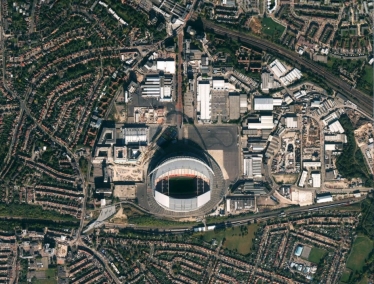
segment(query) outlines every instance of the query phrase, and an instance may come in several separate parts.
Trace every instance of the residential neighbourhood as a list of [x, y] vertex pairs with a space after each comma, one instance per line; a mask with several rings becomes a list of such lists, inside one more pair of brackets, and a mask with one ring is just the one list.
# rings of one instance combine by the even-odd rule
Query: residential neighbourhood
[[264, 1], [230, 0], [215, 1], [87, 0], [19, 0], [1, 2], [0, 17], [0, 274], [0, 283], [351, 283], [373, 283], [374, 238], [373, 211], [374, 202], [373, 55], [373, 5], [368, 1]]

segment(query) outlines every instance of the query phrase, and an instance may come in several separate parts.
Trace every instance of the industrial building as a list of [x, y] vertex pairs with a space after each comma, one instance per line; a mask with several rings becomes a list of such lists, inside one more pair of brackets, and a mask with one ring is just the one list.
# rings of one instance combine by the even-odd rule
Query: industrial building
[[340, 134], [344, 133], [344, 129], [338, 120], [335, 121], [328, 125], [330, 132], [335, 133], [342, 133]]
[[305, 169], [302, 173], [301, 177], [299, 181], [299, 187], [304, 187], [308, 172], [307, 172]]
[[240, 94], [240, 114], [243, 114], [247, 112], [248, 111], [248, 107], [247, 94]]
[[347, 136], [345, 134], [337, 133], [325, 133], [325, 134], [324, 138], [325, 142], [334, 142], [347, 143]]
[[319, 161], [303, 161], [303, 166], [306, 167], [321, 167], [321, 162]]
[[273, 110], [274, 107], [273, 102], [273, 98], [263, 97], [255, 97], [253, 101], [254, 105], [254, 110], [263, 111], [269, 111]]
[[296, 68], [293, 69], [293, 70], [286, 75], [282, 77], [280, 77], [280, 81], [285, 85], [287, 86], [287, 85], [291, 84], [302, 77], [302, 75], [301, 71]]
[[234, 92], [230, 92], [232, 93], [229, 93], [229, 119], [232, 120], [236, 120], [240, 118], [240, 98], [239, 93]]
[[214, 90], [224, 90], [225, 88], [225, 81], [223, 77], [213, 77], [212, 84]]
[[272, 114], [270, 115], [261, 115], [256, 118], [249, 118], [248, 121], [248, 129], [273, 129], [274, 127], [273, 118]]
[[293, 94], [296, 100], [300, 99], [308, 94], [306, 92], [305, 90], [301, 90], [299, 91], [294, 92], [294, 94]]
[[257, 178], [261, 178], [262, 176], [262, 155], [245, 155], [243, 160], [243, 173], [246, 178], [251, 178], [249, 179]]
[[161, 71], [165, 73], [175, 74], [176, 69], [176, 65], [174, 59], [158, 59], [156, 65], [157, 70]]
[[134, 124], [133, 125], [129, 124], [131, 125], [126, 125], [121, 128], [120, 131], [120, 139], [121, 137], [124, 141], [125, 146], [126, 145], [133, 144], [143, 144], [141, 145], [147, 144], [148, 138], [148, 127], [144, 125], [140, 125]]
[[256, 196], [263, 195], [267, 195], [268, 193], [268, 192], [263, 184], [261, 183], [249, 181], [246, 181], [244, 184], [243, 191], [248, 194], [252, 194]]
[[163, 102], [168, 102], [172, 101], [172, 92], [173, 88], [172, 85], [172, 81], [173, 77], [170, 75], [147, 75], [144, 82], [143, 82], [141, 86], [142, 92], [142, 96], [146, 98], [151, 97], [156, 98]]
[[282, 104], [282, 99], [280, 98], [262, 97], [255, 97], [253, 102], [254, 106], [254, 110], [263, 111], [269, 111], [273, 110], [275, 106], [281, 106]]
[[311, 174], [312, 182], [312, 187], [316, 188], [320, 188], [321, 186], [321, 173], [313, 173]]
[[270, 68], [272, 71], [278, 78], [284, 75], [287, 71], [286, 67], [277, 59], [270, 64]]
[[197, 95], [197, 109], [200, 114], [200, 120], [204, 122], [209, 122], [211, 119], [211, 97], [210, 86], [210, 82], [205, 80], [202, 80], [198, 82]]
[[296, 128], [297, 130], [298, 126], [298, 118], [295, 116], [288, 116], [286, 117], [285, 118], [285, 122], [286, 128]]
[[261, 90], [264, 92], [269, 92], [270, 88], [271, 89], [275, 87], [273, 86], [278, 84], [274, 84], [274, 78], [273, 74], [272, 74], [268, 72], [263, 72], [261, 75]]
[[241, 195], [239, 196], [227, 196], [226, 201], [226, 212], [229, 213], [234, 213], [238, 212], [251, 210], [252, 211], [256, 210], [256, 200], [254, 196], [252, 195]]
[[317, 195], [316, 198], [316, 203], [332, 202], [333, 200], [333, 198], [331, 194], [329, 193], [325, 193], [323, 194]]

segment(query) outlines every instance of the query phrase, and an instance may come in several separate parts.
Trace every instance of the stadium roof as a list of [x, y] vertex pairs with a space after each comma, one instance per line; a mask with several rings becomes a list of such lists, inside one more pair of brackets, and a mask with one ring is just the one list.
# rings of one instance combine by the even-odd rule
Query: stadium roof
[[156, 178], [170, 171], [180, 169], [192, 169], [198, 171], [207, 177], [210, 177], [212, 173], [214, 176], [214, 173], [212, 169], [207, 165], [203, 162], [195, 158], [191, 157], [176, 157], [166, 160], [157, 166], [149, 175], [155, 174]]

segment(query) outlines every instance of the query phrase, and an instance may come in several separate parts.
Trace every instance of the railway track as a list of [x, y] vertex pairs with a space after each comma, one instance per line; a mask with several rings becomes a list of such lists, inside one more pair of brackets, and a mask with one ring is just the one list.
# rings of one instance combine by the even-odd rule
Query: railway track
[[358, 106], [358, 108], [368, 116], [372, 118], [373, 116], [373, 98], [356, 89], [354, 89], [346, 82], [332, 74], [323, 67], [305, 58], [299, 56], [296, 52], [277, 45], [267, 40], [259, 38], [253, 35], [240, 33], [218, 25], [208, 20], [202, 19], [205, 30], [212, 30], [217, 34], [231, 38], [276, 55], [278, 54], [284, 56], [300, 65], [300, 66], [310, 70], [326, 79], [326, 84], [339, 92], [348, 100], [350, 100]]

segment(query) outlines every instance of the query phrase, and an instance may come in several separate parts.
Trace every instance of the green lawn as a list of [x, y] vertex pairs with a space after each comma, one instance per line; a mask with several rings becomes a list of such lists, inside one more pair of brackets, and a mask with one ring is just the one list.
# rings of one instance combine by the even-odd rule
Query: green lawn
[[340, 281], [344, 283], [348, 283], [351, 272], [347, 270], [345, 270], [342, 274], [341, 279], [340, 277]]
[[360, 282], [357, 284], [368, 284], [369, 283], [367, 278], [365, 275]]
[[346, 206], [339, 206], [334, 208], [333, 210], [342, 211], [361, 211], [361, 203], [353, 203], [355, 204], [351, 204]]
[[262, 33], [263, 33], [270, 36], [275, 36], [280, 37], [284, 31], [285, 27], [275, 22], [270, 18], [263, 18], [261, 22], [262, 24]]
[[373, 66], [367, 65], [365, 65], [364, 70], [364, 74], [362, 78], [363, 79], [359, 81], [358, 88], [366, 92], [371, 95], [372, 95], [373, 91]]
[[[244, 256], [250, 252], [252, 245], [252, 239], [254, 238], [254, 234], [258, 228], [258, 224], [252, 224], [247, 226], [227, 228], [224, 230], [218, 230], [201, 233], [196, 233], [197, 236], [201, 235], [204, 241], [209, 242], [213, 239], [217, 240], [218, 243], [224, 239], [223, 247], [233, 251], [236, 251]], [[246, 227], [249, 233], [247, 233], [242, 229]]]
[[57, 284], [57, 280], [55, 279], [56, 275], [56, 270], [54, 267], [53, 269], [49, 269], [45, 270], [45, 279], [34, 279], [32, 282], [32, 284]]
[[323, 257], [324, 257], [327, 252], [326, 250], [314, 247], [313, 247], [310, 252], [308, 260], [311, 262], [318, 264]]
[[346, 266], [354, 272], [357, 271], [361, 271], [365, 263], [365, 260], [373, 249], [373, 241], [368, 238], [367, 236], [361, 235], [356, 237], [355, 241], [354, 241], [352, 249], [347, 261]]

